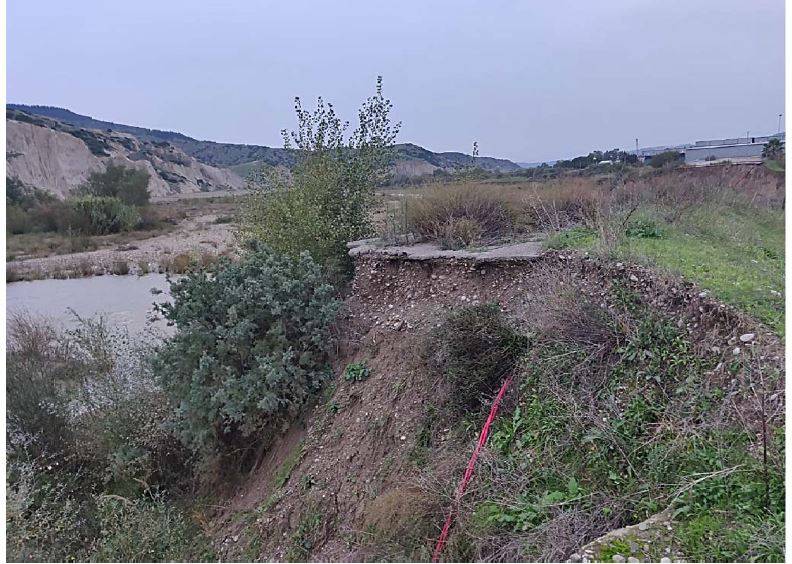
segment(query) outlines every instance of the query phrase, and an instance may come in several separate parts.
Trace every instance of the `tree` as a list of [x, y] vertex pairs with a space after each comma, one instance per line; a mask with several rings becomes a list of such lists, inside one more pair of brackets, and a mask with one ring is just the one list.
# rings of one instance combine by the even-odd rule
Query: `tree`
[[655, 168], [659, 168], [681, 160], [681, 154], [677, 151], [672, 150], [668, 151], [665, 151], [653, 156], [650, 160], [650, 165]]
[[314, 112], [303, 109], [300, 98], [294, 99], [298, 125], [296, 132], [282, 131], [285, 149], [296, 149], [297, 162], [289, 175], [274, 169], [268, 169], [261, 186], [255, 188], [243, 213], [240, 232], [243, 239], [264, 242], [273, 249], [295, 257], [307, 249], [315, 260], [332, 269], [346, 270], [350, 265], [346, 247], [347, 242], [371, 234], [370, 211], [374, 202], [374, 187], [385, 180], [387, 169], [391, 161], [393, 144], [401, 124], [391, 124], [390, 115], [392, 104], [382, 94], [382, 77], [377, 77], [376, 94], [364, 102], [358, 113], [358, 126], [348, 138], [345, 134], [348, 124], [340, 119], [333, 106], [319, 98]]
[[763, 146], [762, 157], [771, 160], [782, 160], [785, 152], [784, 142], [776, 138], [772, 138]]
[[126, 204], [141, 207], [148, 205], [150, 196], [148, 189], [149, 175], [146, 171], [121, 165], [108, 164], [104, 172], [95, 172], [90, 174], [86, 182], [78, 188], [78, 194], [83, 195], [118, 198]]

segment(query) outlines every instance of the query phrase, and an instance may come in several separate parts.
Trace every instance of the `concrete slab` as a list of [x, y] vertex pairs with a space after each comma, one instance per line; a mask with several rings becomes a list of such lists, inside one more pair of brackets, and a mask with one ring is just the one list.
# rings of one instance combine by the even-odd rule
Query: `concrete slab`
[[485, 262], [519, 260], [527, 260], [541, 256], [544, 250], [542, 241], [532, 241], [508, 244], [495, 245], [474, 249], [453, 250], [443, 249], [435, 243], [420, 243], [412, 245], [386, 245], [383, 241], [375, 239], [368, 239], [348, 243], [350, 257], [355, 257], [365, 255], [378, 255], [384, 258], [397, 258], [403, 260], [425, 261], [439, 259], [459, 259], [474, 260], [478, 262]]

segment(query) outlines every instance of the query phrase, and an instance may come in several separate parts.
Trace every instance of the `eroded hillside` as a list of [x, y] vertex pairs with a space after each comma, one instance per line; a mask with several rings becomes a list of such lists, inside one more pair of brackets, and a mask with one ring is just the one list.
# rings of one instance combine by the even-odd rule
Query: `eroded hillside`
[[[481, 263], [467, 259], [401, 260], [374, 254], [357, 258], [354, 283], [338, 324], [338, 349], [333, 361], [335, 379], [305, 419], [291, 426], [235, 494], [209, 517], [218, 553], [228, 559], [314, 561], [428, 560], [491, 398], [505, 374], [487, 359], [503, 339], [487, 340], [488, 325], [474, 321], [494, 303], [511, 330], [527, 343], [513, 372], [515, 378], [468, 492], [462, 499], [443, 560], [610, 560], [616, 553], [642, 560], [681, 559], [765, 558], [783, 544], [783, 345], [772, 332], [692, 285], [634, 266], [612, 264], [582, 255], [550, 253], [538, 259]], [[460, 413], [457, 365], [490, 379], [479, 406]], [[612, 530], [640, 523], [657, 513], [659, 526], [642, 525], [640, 538], [630, 532], [581, 548]], [[462, 338], [489, 345], [459, 351]]]
[[9, 109], [6, 124], [7, 139], [6, 156], [8, 176], [17, 178], [28, 186], [43, 189], [63, 197], [86, 180], [91, 173], [103, 171], [109, 163], [141, 168], [149, 172], [149, 191], [154, 196], [240, 189], [245, 185], [243, 179], [231, 171], [214, 167], [200, 162], [169, 143], [143, 141], [130, 134], [115, 131], [84, 129], [68, 125], [58, 121]]

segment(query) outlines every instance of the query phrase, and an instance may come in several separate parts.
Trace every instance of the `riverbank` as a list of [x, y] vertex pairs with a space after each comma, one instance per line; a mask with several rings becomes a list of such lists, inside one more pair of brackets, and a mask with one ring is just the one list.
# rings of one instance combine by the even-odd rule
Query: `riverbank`
[[6, 282], [55, 278], [72, 278], [108, 274], [145, 274], [149, 272], [182, 272], [195, 262], [206, 264], [216, 261], [218, 257], [232, 252], [234, 237], [233, 220], [243, 199], [237, 194], [200, 198], [186, 198], [155, 202], [156, 214], [166, 220], [167, 229], [121, 233], [113, 235], [88, 237], [87, 248], [74, 249], [57, 238], [64, 238], [64, 234], [36, 233], [8, 236], [6, 248]]
[[220, 256], [232, 254], [234, 241], [233, 224], [217, 221], [223, 217], [216, 214], [206, 214], [183, 220], [172, 232], [113, 248], [13, 261], [6, 262], [6, 282], [52, 278], [73, 278], [109, 274], [145, 274], [151, 272], [182, 272], [193, 263], [210, 264]]

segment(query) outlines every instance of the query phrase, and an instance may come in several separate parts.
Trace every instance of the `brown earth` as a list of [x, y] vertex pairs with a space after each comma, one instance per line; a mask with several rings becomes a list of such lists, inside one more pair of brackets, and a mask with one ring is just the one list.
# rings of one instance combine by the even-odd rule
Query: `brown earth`
[[[558, 287], [569, 287], [608, 306], [607, 289], [616, 282], [633, 290], [661, 315], [678, 320], [677, 325], [686, 330], [697, 352], [718, 356], [724, 361], [707, 376], [740, 399], [738, 384], [723, 367], [739, 348], [753, 347], [767, 364], [783, 370], [783, 344], [771, 331], [731, 307], [718, 303], [694, 285], [658, 275], [643, 267], [608, 263], [587, 256], [550, 253], [533, 260], [487, 263], [465, 260], [408, 261], [370, 255], [357, 258], [355, 279], [338, 324], [338, 345], [333, 361], [336, 378], [302, 423], [292, 428], [250, 477], [212, 518], [214, 539], [224, 559], [340, 561], [362, 561], [406, 557], [427, 560], [452, 493], [470, 453], [469, 439], [456, 436], [437, 413], [448, 393], [440, 374], [430, 371], [431, 333], [456, 307], [496, 301], [517, 323], [534, 324], [547, 314], [547, 301]], [[348, 381], [341, 376], [346, 365], [364, 361], [372, 372], [364, 382]], [[274, 482], [275, 469], [294, 454], [298, 447], [297, 461], [280, 489]], [[770, 411], [783, 412], [783, 391], [771, 398]], [[755, 334], [748, 345], [739, 339], [747, 333]], [[428, 429], [429, 414], [435, 414], [435, 424]], [[580, 538], [580, 547], [594, 538]], [[421, 447], [430, 441], [431, 451]]]

